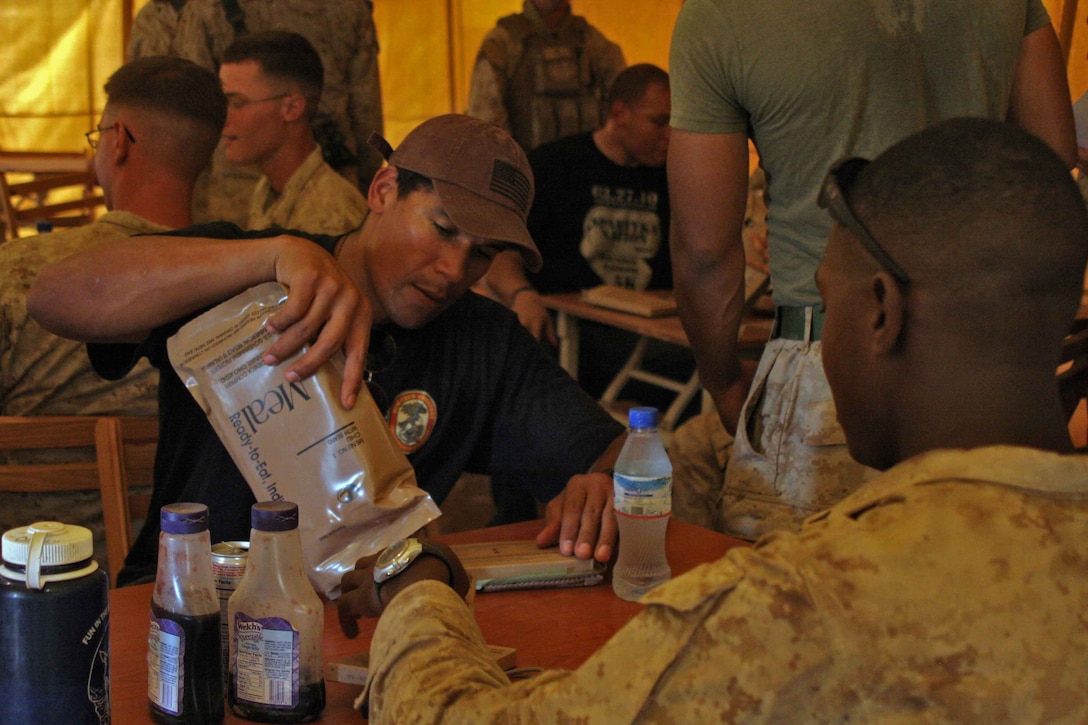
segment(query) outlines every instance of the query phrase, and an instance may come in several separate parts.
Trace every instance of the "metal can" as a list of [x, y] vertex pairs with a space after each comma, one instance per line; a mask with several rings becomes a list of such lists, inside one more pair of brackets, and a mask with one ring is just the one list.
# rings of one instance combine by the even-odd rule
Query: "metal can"
[[221, 615], [220, 626], [222, 653], [222, 670], [224, 682], [228, 682], [230, 633], [232, 629], [228, 620], [228, 601], [245, 574], [249, 549], [249, 541], [227, 541], [214, 544], [211, 548], [213, 578], [218, 595]]

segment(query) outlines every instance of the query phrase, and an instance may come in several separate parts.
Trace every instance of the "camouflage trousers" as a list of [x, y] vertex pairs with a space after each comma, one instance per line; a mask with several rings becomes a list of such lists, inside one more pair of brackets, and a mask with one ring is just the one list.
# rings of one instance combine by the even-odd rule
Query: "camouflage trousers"
[[715, 413], [700, 415], [677, 429], [669, 446], [674, 466], [674, 516], [741, 538], [754, 540], [767, 531], [778, 529], [798, 530], [803, 519], [838, 502], [878, 472], [856, 463], [849, 455], [820, 359], [820, 344], [774, 338], [767, 344], [742, 413], [735, 440], [728, 434]]

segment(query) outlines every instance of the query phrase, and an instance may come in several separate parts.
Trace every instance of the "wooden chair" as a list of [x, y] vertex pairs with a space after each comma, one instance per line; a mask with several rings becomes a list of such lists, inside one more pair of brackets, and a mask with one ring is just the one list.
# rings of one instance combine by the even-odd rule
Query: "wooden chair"
[[[0, 491], [41, 492], [96, 490], [100, 492], [110, 578], [113, 585], [131, 546], [133, 535], [133, 518], [146, 517], [150, 496], [151, 465], [158, 436], [158, 419], [78, 416], [42, 416], [34, 417], [0, 416], [0, 451], [36, 451], [89, 448], [94, 450], [93, 460], [58, 463], [0, 463]], [[129, 497], [130, 478], [146, 490]]]
[[104, 207], [104, 197], [97, 185], [91, 158], [81, 153], [22, 152], [0, 151], [0, 211], [2, 211], [3, 235], [0, 239], [13, 239], [20, 236], [21, 228], [34, 225], [40, 221], [48, 222], [55, 226], [77, 226], [90, 223]]

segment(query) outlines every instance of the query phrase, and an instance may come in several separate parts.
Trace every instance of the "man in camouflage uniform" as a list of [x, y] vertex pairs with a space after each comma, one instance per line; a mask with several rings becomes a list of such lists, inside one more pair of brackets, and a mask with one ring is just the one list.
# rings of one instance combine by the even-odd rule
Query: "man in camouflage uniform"
[[597, 130], [603, 123], [607, 113], [603, 102], [613, 80], [626, 66], [621, 49], [580, 16], [572, 15], [569, 0], [525, 0], [522, 13], [503, 17], [483, 40], [473, 69], [467, 114], [497, 123], [510, 133], [527, 152], [546, 142], [578, 133]]
[[[671, 45], [672, 113], [668, 169], [673, 228], [670, 237], [677, 305], [697, 362], [700, 381], [712, 399], [726, 429], [737, 435], [716, 496], [725, 532], [751, 539], [781, 526], [796, 529], [804, 518], [837, 502], [874, 474], [851, 461], [819, 358], [823, 314], [812, 275], [826, 243], [829, 222], [814, 202], [828, 164], [846, 155], [874, 155], [913, 132], [946, 118], [965, 116], [1008, 119], [1046, 139], [1071, 164], [1072, 128], [1068, 89], [1057, 39], [1041, 0], [970, 0], [952, 5], [934, 0], [843, 0], [825, 5], [798, 0], [773, 5], [732, 0], [687, 0], [678, 16]], [[753, 377], [741, 364], [736, 343], [745, 305], [743, 222], [749, 138], [754, 142], [766, 174], [771, 277], [777, 322]]]
[[240, 164], [256, 163], [263, 171], [250, 202], [247, 229], [266, 229], [274, 227], [325, 234], [342, 234], [359, 227], [366, 214], [366, 201], [357, 188], [334, 171], [322, 158], [321, 150], [314, 139], [311, 125], [322, 90], [322, 62], [311, 44], [300, 34], [281, 31], [269, 31], [241, 36], [227, 49], [219, 73], [228, 101], [228, 118], [223, 134], [228, 161]]
[[368, 688], [370, 722], [477, 722], [742, 723], [951, 722], [1080, 723], [1088, 721], [1088, 574], [1083, 533], [1088, 525], [1088, 457], [1072, 454], [1054, 370], [1065, 332], [1078, 306], [1088, 251], [1088, 213], [1063, 161], [1036, 137], [1000, 120], [960, 119], [945, 122], [900, 142], [870, 164], [858, 158], [830, 173], [824, 189], [835, 224], [817, 275], [826, 310], [822, 354], [852, 456], [884, 473], [794, 532], [778, 531], [650, 591], [641, 601], [647, 607], [576, 671], [549, 671], [513, 685], [490, 656], [471, 611], [446, 582], [463, 579], [450, 551], [451, 570], [434, 555], [424, 556], [376, 589], [369, 565], [346, 575], [339, 607], [348, 631], [358, 613], [382, 614], [371, 643]]
[[126, 55], [127, 60], [157, 55], [169, 55], [172, 51], [172, 44], [177, 31], [179, 17], [186, 0], [151, 0], [143, 6], [134, 19], [130, 32]]
[[[27, 315], [27, 295], [33, 279], [44, 266], [77, 252], [135, 234], [155, 233], [189, 225], [192, 185], [217, 144], [226, 115], [226, 101], [216, 76], [192, 63], [174, 57], [150, 57], [129, 62], [112, 75], [105, 87], [108, 98], [99, 126], [87, 136], [95, 152], [95, 168], [109, 211], [92, 224], [52, 234], [16, 239], [0, 245], [0, 415], [155, 415], [158, 374], [145, 360], [123, 381], [104, 381], [93, 372], [84, 344], [50, 335]], [[87, 525], [101, 533], [99, 494], [75, 492], [63, 494], [4, 494], [0, 509], [0, 528], [4, 530], [46, 518]]]
[[[366, 144], [371, 132], [383, 132], [382, 103], [378, 64], [379, 48], [369, 0], [353, 2], [329, 2], [325, 0], [238, 0], [240, 15], [239, 27], [250, 33], [272, 30], [286, 30], [299, 33], [308, 39], [320, 55], [325, 72], [317, 126], [330, 138], [342, 135], [342, 143], [329, 143], [327, 148], [358, 157], [358, 166], [332, 164], [341, 174], [364, 189], [381, 164], [381, 156]], [[188, 0], [179, 20], [173, 52], [217, 73], [226, 49], [238, 35], [221, 0]], [[260, 173], [254, 166], [240, 168], [227, 162], [221, 148], [213, 158], [208, 207], [196, 221], [222, 219], [244, 224], [250, 199]]]

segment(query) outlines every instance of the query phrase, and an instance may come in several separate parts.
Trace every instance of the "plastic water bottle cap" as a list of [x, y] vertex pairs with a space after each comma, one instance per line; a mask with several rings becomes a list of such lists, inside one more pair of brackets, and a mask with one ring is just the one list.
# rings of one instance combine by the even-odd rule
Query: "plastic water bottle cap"
[[658, 410], [653, 407], [634, 407], [629, 410], [629, 426], [634, 429], [648, 428], [657, 427], [659, 418]]

